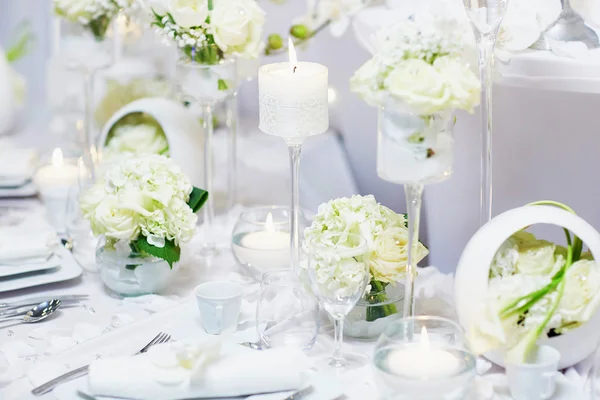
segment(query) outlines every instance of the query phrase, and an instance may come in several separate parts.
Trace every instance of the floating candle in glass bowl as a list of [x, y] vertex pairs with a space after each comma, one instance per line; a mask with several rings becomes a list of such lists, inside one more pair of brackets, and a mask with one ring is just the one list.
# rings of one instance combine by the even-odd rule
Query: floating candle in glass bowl
[[386, 328], [376, 346], [373, 361], [374, 376], [382, 393], [386, 399], [403, 400], [462, 400], [470, 390], [475, 374], [475, 357], [465, 348], [462, 329], [458, 324], [446, 318], [422, 316], [406, 318], [391, 322]]
[[53, 151], [51, 164], [45, 165], [39, 168], [33, 176], [33, 181], [42, 199], [47, 211], [47, 214], [50, 224], [60, 232], [64, 231], [66, 220], [67, 201], [70, 189], [74, 186], [78, 184], [79, 176], [79, 168], [75, 165], [64, 161], [62, 152], [59, 147]]
[[289, 218], [289, 208], [281, 206], [253, 207], [241, 214], [234, 228], [232, 238], [232, 250], [236, 259], [249, 273], [253, 278], [260, 280], [264, 273], [273, 270], [290, 267], [290, 241]]

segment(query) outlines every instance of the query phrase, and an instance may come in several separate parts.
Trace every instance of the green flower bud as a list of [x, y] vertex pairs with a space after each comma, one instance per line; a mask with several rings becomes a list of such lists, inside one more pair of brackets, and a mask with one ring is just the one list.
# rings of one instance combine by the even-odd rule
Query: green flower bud
[[278, 34], [272, 34], [268, 36], [268, 44], [267, 48], [271, 50], [277, 50], [282, 48], [283, 46], [283, 41], [282, 37]]
[[308, 37], [310, 33], [310, 32], [307, 26], [303, 25], [293, 25], [290, 29], [290, 34], [294, 37], [300, 39], [304, 39]]

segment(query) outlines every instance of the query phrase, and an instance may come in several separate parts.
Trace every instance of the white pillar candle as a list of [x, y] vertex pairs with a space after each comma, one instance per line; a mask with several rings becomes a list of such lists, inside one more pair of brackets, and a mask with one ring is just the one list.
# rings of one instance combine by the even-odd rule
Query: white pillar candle
[[281, 268], [289, 265], [290, 255], [290, 232], [276, 231], [273, 222], [272, 214], [269, 213], [265, 222], [265, 230], [243, 234], [233, 243], [233, 251], [240, 262], [255, 269], [261, 274], [269, 270]]
[[259, 69], [259, 129], [266, 133], [283, 137], [287, 140], [300, 142], [308, 136], [323, 133], [327, 130], [329, 125], [328, 108], [328, 70], [325, 66], [315, 63], [297, 61], [293, 45], [290, 39], [289, 43], [290, 61], [265, 65]]
[[34, 183], [43, 200], [50, 221], [54, 227], [59, 229], [64, 227], [66, 216], [66, 205], [70, 189], [78, 184], [79, 170], [77, 166], [69, 164], [65, 164], [61, 150], [57, 148], [53, 151], [52, 158], [52, 164], [41, 167], [35, 174], [33, 178]]

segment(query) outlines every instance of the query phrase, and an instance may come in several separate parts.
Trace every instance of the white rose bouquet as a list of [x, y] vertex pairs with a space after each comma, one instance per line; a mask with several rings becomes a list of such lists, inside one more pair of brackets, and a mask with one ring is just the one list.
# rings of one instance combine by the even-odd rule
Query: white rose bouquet
[[64, 18], [71, 22], [80, 23], [91, 31], [97, 39], [103, 39], [112, 20], [116, 16], [120, 10], [129, 8], [133, 5], [133, 0], [53, 0], [54, 12], [57, 16]]
[[163, 36], [167, 42], [173, 42], [193, 61], [209, 65], [216, 64], [227, 56], [234, 55], [249, 59], [257, 58], [263, 46], [262, 41], [262, 32], [265, 21], [265, 13], [255, 0], [146, 0], [153, 15], [153, 20], [152, 24], [156, 27], [157, 33]]
[[153, 256], [164, 260], [171, 266], [180, 259], [180, 245], [189, 241], [194, 234], [197, 218], [195, 214], [207, 200], [208, 195], [206, 191], [193, 187], [174, 162], [165, 156], [155, 155], [125, 158], [108, 169], [100, 180], [80, 197], [80, 205], [84, 218], [90, 221], [92, 230], [95, 235], [104, 235], [109, 247], [118, 247], [124, 242], [129, 245], [133, 253]]
[[424, 116], [455, 109], [462, 109], [471, 112], [480, 102], [480, 82], [467, 63], [462, 60], [465, 41], [463, 35], [464, 30], [457, 26], [456, 21], [438, 18], [424, 21], [416, 20], [405, 20], [379, 32], [377, 38], [377, 51], [373, 58], [368, 61], [355, 73], [350, 82], [351, 90], [357, 93], [371, 106], [383, 106], [387, 99], [405, 105], [415, 113]]
[[104, 151], [103, 157], [109, 160], [126, 155], [138, 155], [153, 154], [168, 155], [169, 148], [167, 140], [161, 127], [157, 124], [144, 123], [142, 124], [125, 124], [116, 126], [109, 136]]
[[[551, 337], [560, 335], [587, 322], [600, 305], [600, 269], [589, 253], [582, 253], [583, 244], [579, 238], [565, 231], [568, 245], [566, 248], [544, 240], [540, 240], [530, 233], [521, 230], [509, 238], [497, 251], [491, 266], [487, 301], [482, 306], [483, 320], [468, 330], [469, 340], [473, 351], [479, 354], [499, 348], [506, 348], [508, 359], [518, 362], [523, 362], [539, 338], [543, 336]], [[569, 207], [556, 202], [539, 202], [533, 204], [546, 204], [558, 206], [572, 212]]]
[[[318, 213], [310, 227], [306, 228], [304, 234], [305, 240], [304, 244], [305, 248], [313, 244], [324, 246], [330, 245], [332, 234], [339, 233], [357, 234], [365, 238], [370, 252], [369, 259], [369, 268], [371, 276], [369, 292], [365, 296], [365, 301], [372, 304], [386, 303], [388, 299], [384, 288], [389, 284], [395, 285], [403, 279], [406, 273], [408, 232], [405, 216], [394, 212], [385, 206], [378, 204], [372, 195], [366, 196], [355, 195], [350, 198], [341, 198], [330, 201], [319, 206]], [[381, 306], [369, 307], [367, 313], [367, 321], [372, 321], [398, 312], [394, 304], [386, 304]], [[329, 278], [340, 282], [354, 282], [351, 261], [348, 265], [349, 271], [342, 271], [339, 266]], [[419, 262], [428, 254], [428, 250], [422, 244], [418, 242], [415, 253], [415, 262]]]

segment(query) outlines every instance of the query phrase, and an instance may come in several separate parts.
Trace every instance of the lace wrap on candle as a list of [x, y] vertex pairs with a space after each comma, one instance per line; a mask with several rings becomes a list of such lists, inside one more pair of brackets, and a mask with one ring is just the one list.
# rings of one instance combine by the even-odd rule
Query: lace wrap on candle
[[[312, 135], [323, 133], [328, 129], [329, 118], [328, 115], [328, 101], [326, 96], [312, 96], [293, 99], [291, 95], [288, 101], [283, 101], [281, 96], [273, 96], [268, 92], [259, 94], [260, 113], [259, 111], [260, 124], [259, 128], [266, 133], [292, 139], [295, 138], [303, 138]], [[325, 89], [324, 94], [328, 93]]]

